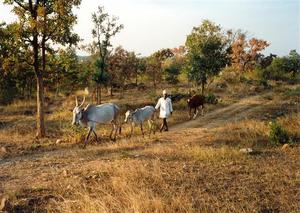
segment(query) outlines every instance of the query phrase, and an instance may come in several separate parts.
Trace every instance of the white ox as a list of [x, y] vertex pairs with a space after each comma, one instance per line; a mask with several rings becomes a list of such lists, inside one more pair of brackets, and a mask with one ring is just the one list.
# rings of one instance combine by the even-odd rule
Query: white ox
[[[72, 125], [79, 124], [84, 127], [88, 126], [88, 133], [85, 140], [84, 147], [85, 148], [89, 139], [91, 132], [93, 132], [95, 136], [97, 141], [98, 141], [97, 135], [95, 131], [96, 125], [97, 124], [112, 124], [112, 129], [110, 134], [110, 138], [111, 140], [115, 140], [116, 138], [118, 121], [117, 120], [118, 116], [119, 108], [116, 104], [111, 103], [107, 103], [99, 105], [88, 105], [84, 108], [82, 108], [83, 105], [85, 101], [85, 97], [83, 101], [79, 106], [78, 101], [76, 96], [76, 105], [74, 109], [73, 110], [73, 118]], [[114, 132], [114, 137], [112, 137], [112, 136]]]
[[137, 110], [133, 111], [128, 110], [125, 114], [125, 118], [124, 122], [126, 123], [129, 121], [131, 124], [131, 132], [130, 136], [132, 136], [133, 132], [134, 126], [140, 124], [141, 130], [144, 137], [143, 125], [143, 121], [148, 121], [150, 131], [149, 132], [149, 137], [152, 131], [155, 135], [154, 119], [154, 115], [155, 109], [153, 106], [144, 106], [146, 107], [135, 109]]

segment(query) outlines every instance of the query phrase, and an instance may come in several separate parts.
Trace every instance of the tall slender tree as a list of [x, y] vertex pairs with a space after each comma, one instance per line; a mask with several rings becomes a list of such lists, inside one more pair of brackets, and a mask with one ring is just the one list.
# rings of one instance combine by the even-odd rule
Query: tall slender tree
[[96, 46], [99, 57], [96, 64], [97, 70], [94, 79], [97, 85], [96, 92], [97, 90], [97, 103], [101, 103], [101, 86], [108, 81], [107, 70], [108, 62], [108, 57], [111, 51], [111, 39], [119, 32], [123, 29], [123, 24], [117, 24], [118, 18], [114, 16], [110, 16], [107, 12], [104, 11], [104, 7], [99, 6], [97, 12], [92, 14], [92, 21], [94, 25], [92, 32], [93, 38], [95, 39], [94, 46]]
[[[68, 40], [65, 38], [70, 36], [72, 28], [76, 21], [76, 16], [73, 15], [72, 10], [73, 6], [78, 6], [82, 0], [61, 1], [59, 0], [4, 0], [4, 3], [14, 5], [13, 12], [17, 15], [20, 28], [18, 32], [22, 41], [30, 46], [30, 50], [33, 54], [32, 61], [33, 68], [37, 81], [37, 130], [36, 137], [40, 138], [45, 136], [44, 107], [44, 81], [43, 77], [46, 65], [46, 41], [51, 40], [55, 43], [63, 43]], [[42, 70], [41, 67], [41, 59], [42, 58]], [[42, 52], [42, 57], [39, 53]]]

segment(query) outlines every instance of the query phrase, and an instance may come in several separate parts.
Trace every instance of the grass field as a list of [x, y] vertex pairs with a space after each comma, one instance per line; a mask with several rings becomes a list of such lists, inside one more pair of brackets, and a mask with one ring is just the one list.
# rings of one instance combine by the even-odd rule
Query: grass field
[[[216, 105], [207, 105], [204, 116], [199, 116], [196, 120], [188, 121], [185, 100], [174, 103], [174, 116], [170, 119], [171, 131], [143, 138], [137, 128], [135, 137], [127, 138], [129, 127], [124, 125], [124, 132], [115, 143], [108, 140], [109, 126], [101, 126], [97, 131], [102, 139], [99, 145], [93, 139], [85, 151], [78, 146], [83, 142], [85, 131], [70, 125], [72, 117], [71, 111], [74, 106], [74, 96], [66, 97], [62, 96], [50, 103], [47, 109], [47, 138], [38, 141], [34, 138], [35, 122], [34, 112], [35, 105], [31, 102], [17, 102], [11, 105], [0, 107], [0, 170], [0, 179], [1, 207], [3, 211], [16, 212], [172, 212], [300, 212], [300, 148], [299, 144], [300, 132], [300, 85], [276, 85], [268, 89], [233, 84], [225, 90], [211, 89], [222, 100]], [[124, 99], [119, 100], [106, 97], [105, 101], [117, 102], [123, 110], [147, 104], [155, 104], [156, 95], [152, 92], [138, 91], [126, 91]], [[269, 141], [269, 122], [276, 118], [287, 131], [292, 140], [292, 144], [284, 148], [280, 145], [272, 145]], [[250, 148], [254, 151], [250, 153], [241, 152], [245, 148]], [[182, 92], [188, 92], [183, 87]]]

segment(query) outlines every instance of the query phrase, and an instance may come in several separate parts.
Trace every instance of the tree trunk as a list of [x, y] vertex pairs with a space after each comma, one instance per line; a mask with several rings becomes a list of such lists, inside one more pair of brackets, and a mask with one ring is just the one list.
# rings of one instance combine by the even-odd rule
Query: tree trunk
[[136, 72], [136, 76], [135, 83], [137, 87], [138, 85], [138, 72]]
[[57, 98], [60, 90], [60, 84], [58, 79], [57, 78], [56, 87], [55, 98]]
[[99, 85], [97, 82], [96, 89], [96, 104], [100, 103], [99, 102]]
[[[44, 90], [43, 83], [43, 73], [39, 70], [40, 66], [39, 59], [39, 44], [38, 37], [39, 35], [38, 30], [36, 25], [34, 25], [34, 28], [32, 32], [32, 41], [33, 55], [34, 61], [33, 65], [37, 83], [37, 128], [36, 137], [39, 138], [45, 137], [44, 113], [44, 95], [43, 88]], [[39, 4], [39, 0], [36, 0], [35, 5], [31, 4], [34, 2], [30, 1], [29, 2], [29, 8], [31, 15], [32, 19], [37, 22], [37, 5]]]
[[38, 39], [38, 34], [36, 33], [33, 38], [33, 42], [34, 62], [34, 70], [36, 75], [37, 83], [37, 131], [36, 136], [37, 138], [41, 138], [45, 137], [45, 133], [44, 116], [44, 95], [43, 88], [44, 90], [43, 83], [43, 76], [39, 69], [39, 58], [38, 54], [39, 50]]
[[45, 133], [44, 116], [44, 99], [43, 84], [43, 80], [42, 73], [39, 73], [37, 77], [37, 130], [36, 137], [39, 138], [45, 137]]
[[205, 84], [202, 80], [201, 85], [201, 94], [204, 95]]
[[113, 86], [111, 82], [110, 87], [110, 97], [113, 97]]
[[102, 87], [100, 83], [99, 88], [99, 100], [98, 104], [101, 104], [102, 98], [102, 93], [101, 95], [102, 91]]
[[96, 102], [97, 104], [101, 104], [101, 97], [102, 99], [101, 94], [101, 84], [98, 84], [97, 82], [96, 93]]

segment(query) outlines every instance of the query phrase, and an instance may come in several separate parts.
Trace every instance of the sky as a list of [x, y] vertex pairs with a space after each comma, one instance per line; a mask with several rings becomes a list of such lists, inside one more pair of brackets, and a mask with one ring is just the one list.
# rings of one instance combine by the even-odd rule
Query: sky
[[[83, 40], [83, 45], [92, 41], [92, 37], [91, 33], [93, 25], [91, 19], [91, 13], [96, 11], [99, 5], [104, 6], [108, 13], [119, 17], [119, 23], [123, 24], [124, 28], [120, 33], [116, 35], [112, 42], [114, 46], [122, 46], [126, 49], [140, 54], [146, 56], [160, 49], [177, 47], [184, 44], [187, 36], [191, 31], [193, 27], [200, 25], [203, 19], [208, 19], [220, 25], [224, 29], [241, 29], [248, 32], [249, 37], [254, 37], [266, 40], [271, 44], [264, 52], [264, 54], [273, 53], [279, 55], [287, 55], [291, 49], [295, 49], [300, 53], [300, 0], [82, 0], [80, 8], [73, 11], [78, 15], [78, 22], [74, 29]], [[3, 1], [0, 0], [0, 21], [12, 22], [15, 18], [11, 12], [11, 7], [2, 4]], [[87, 55], [88, 53], [78, 49], [78, 55]]]

